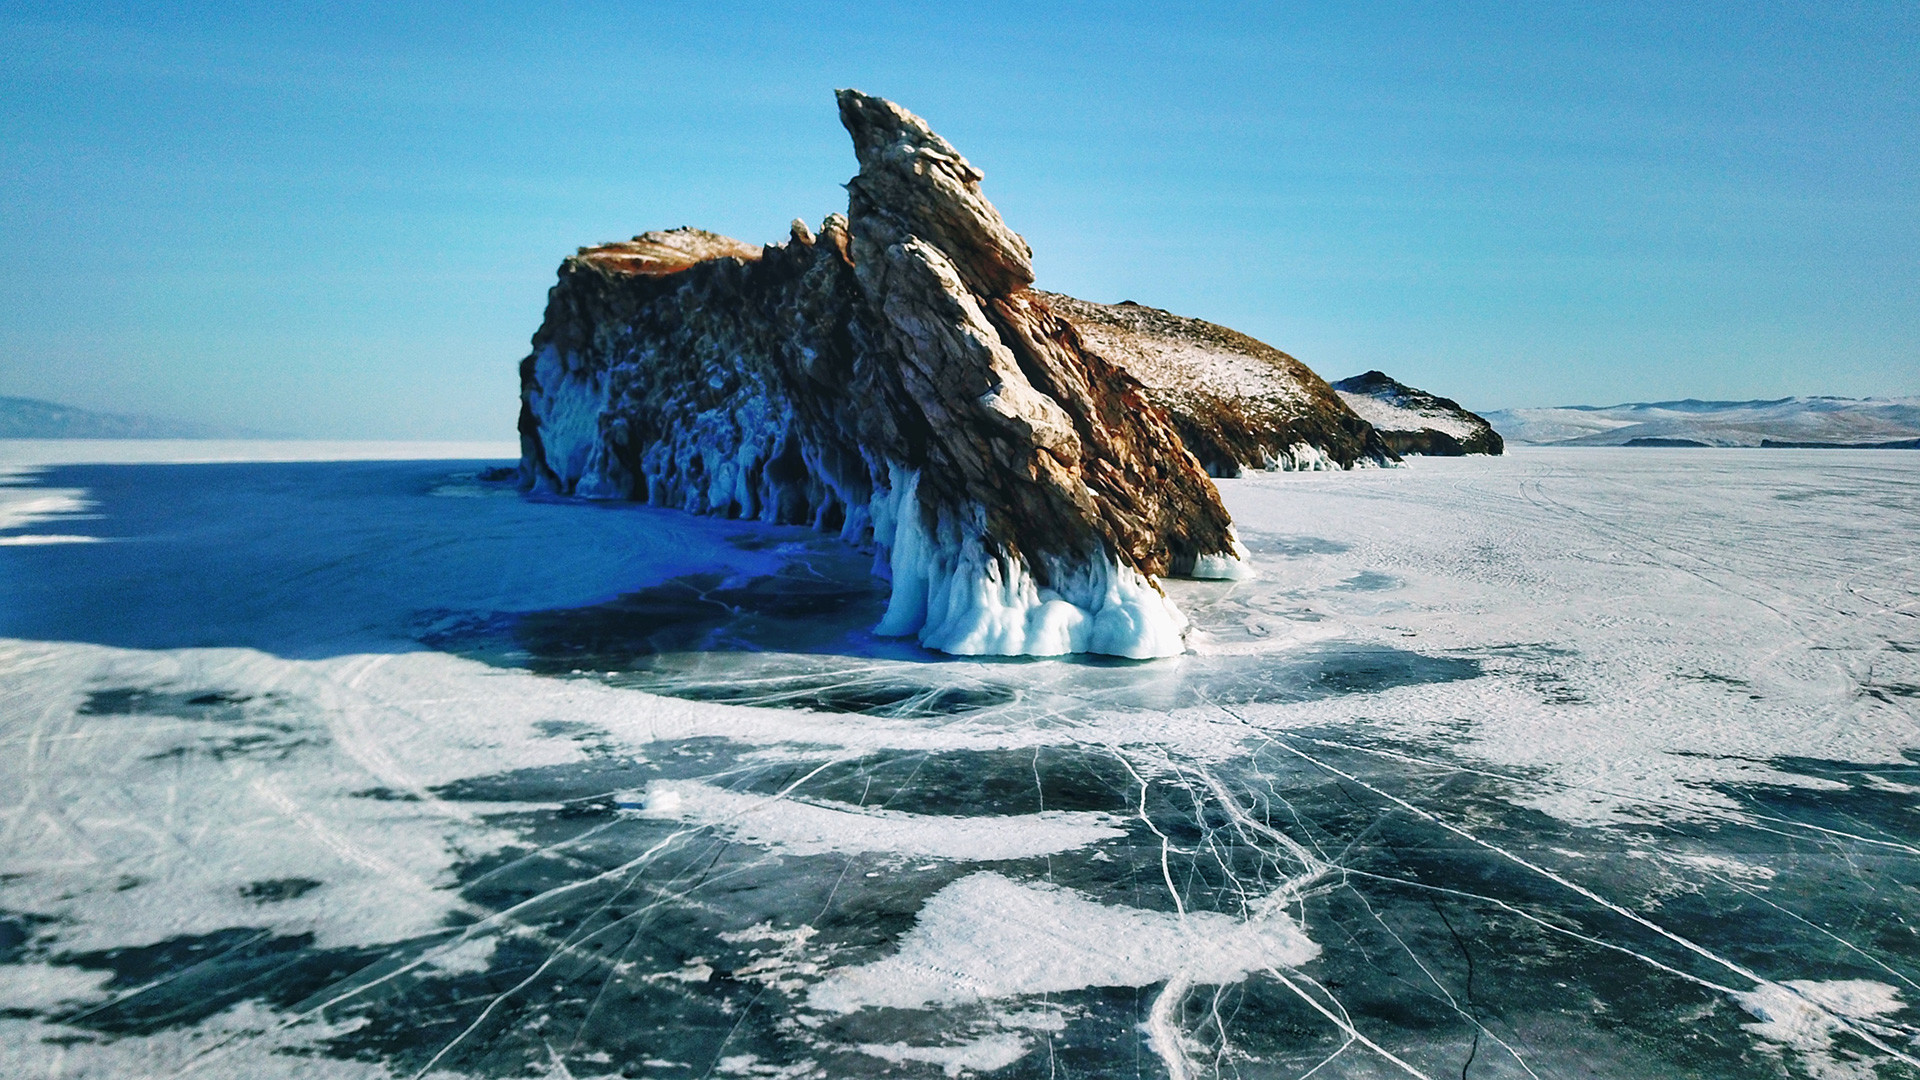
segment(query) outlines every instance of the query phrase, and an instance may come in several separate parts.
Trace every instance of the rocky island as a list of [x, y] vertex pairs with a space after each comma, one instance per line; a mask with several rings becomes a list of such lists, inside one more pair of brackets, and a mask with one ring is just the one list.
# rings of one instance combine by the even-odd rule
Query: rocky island
[[1380, 371], [1374, 370], [1330, 384], [1352, 410], [1367, 420], [1397, 455], [1461, 456], [1469, 454], [1502, 455], [1505, 441], [1488, 420], [1463, 408], [1457, 402], [1402, 384]]
[[1086, 651], [1142, 658], [1180, 653], [1185, 620], [1156, 585], [1159, 576], [1235, 577], [1243, 567], [1229, 518], [1208, 475], [1136, 377], [1092, 349], [1033, 282], [1030, 249], [980, 193], [982, 174], [917, 116], [886, 100], [842, 89], [838, 107], [859, 161], [846, 215], [830, 214], [816, 233], [796, 221], [787, 243], [758, 247], [694, 229], [677, 229], [583, 250], [563, 263], [531, 352], [521, 364], [521, 484], [533, 490], [590, 498], [641, 500], [701, 513], [816, 526], [877, 549], [876, 570], [892, 579], [891, 603], [878, 630], [956, 654], [1054, 654]]

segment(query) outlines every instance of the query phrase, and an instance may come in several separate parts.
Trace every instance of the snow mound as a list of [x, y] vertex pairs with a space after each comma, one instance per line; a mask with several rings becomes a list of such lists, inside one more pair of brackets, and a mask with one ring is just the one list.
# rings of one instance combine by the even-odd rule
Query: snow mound
[[917, 814], [818, 800], [802, 800], [736, 792], [695, 781], [657, 781], [646, 790], [643, 815], [723, 828], [739, 841], [772, 848], [791, 855], [873, 852], [965, 861], [999, 861], [1040, 856], [1074, 850], [1125, 835], [1108, 815], [1096, 812], [1050, 811], [1024, 815], [965, 817]]
[[947, 886], [928, 901], [894, 955], [872, 963], [831, 972], [809, 992], [808, 1003], [827, 1012], [848, 1013], [865, 1008], [906, 1009], [1111, 986], [1147, 986], [1179, 976], [1200, 985], [1236, 983], [1254, 971], [1275, 967], [1295, 967], [1316, 957], [1320, 950], [1290, 919], [1276, 911], [1251, 920], [1214, 912], [1171, 913], [1100, 904], [1070, 890], [1049, 885], [1017, 882], [997, 873], [981, 871]]

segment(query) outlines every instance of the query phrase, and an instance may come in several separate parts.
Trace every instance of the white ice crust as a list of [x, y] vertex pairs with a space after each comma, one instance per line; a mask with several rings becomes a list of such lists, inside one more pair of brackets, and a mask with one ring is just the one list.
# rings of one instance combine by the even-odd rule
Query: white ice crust
[[964, 861], [993, 861], [1036, 857], [1074, 850], [1126, 835], [1111, 816], [1100, 812], [1049, 811], [1026, 815], [964, 816], [926, 815], [819, 800], [804, 800], [732, 791], [697, 781], [658, 781], [649, 786], [640, 811], [646, 816], [720, 828], [742, 841], [796, 855], [873, 852]]
[[917, 635], [922, 645], [957, 655], [1055, 655], [1090, 652], [1140, 659], [1173, 656], [1183, 652], [1187, 619], [1150, 579], [1110, 558], [1092, 560], [1079, 566], [1052, 566], [1051, 586], [1041, 586], [1018, 557], [988, 554], [979, 538], [985, 530], [978, 522], [959, 523], [943, 517], [930, 532], [919, 509], [917, 471], [895, 467], [892, 487], [876, 493], [871, 507], [876, 539], [886, 550], [893, 587], [888, 609], [875, 632], [890, 636]]
[[1750, 991], [1732, 995], [1736, 1003], [1757, 1021], [1743, 1026], [1770, 1045], [1795, 1050], [1812, 1076], [1871, 1080], [1879, 1074], [1868, 1064], [1835, 1055], [1834, 1036], [1856, 1023], [1872, 1021], [1901, 1011], [1905, 1006], [1896, 987], [1872, 980], [1849, 979], [1845, 980], [1787, 980], [1783, 982], [1764, 982]]
[[1112, 986], [1147, 986], [1179, 977], [1204, 985], [1234, 984], [1256, 970], [1300, 966], [1316, 957], [1320, 950], [1290, 918], [1276, 910], [1253, 919], [1202, 911], [1178, 913], [1099, 904], [1073, 891], [1041, 883], [1022, 883], [988, 870], [963, 877], [929, 899], [895, 954], [868, 964], [835, 970], [809, 991], [808, 1004], [826, 1012], [847, 1013], [870, 1007], [909, 1009]]
[[862, 1044], [859, 1048], [862, 1053], [899, 1065], [911, 1062], [921, 1062], [940, 1066], [947, 1076], [958, 1077], [969, 1071], [993, 1072], [1014, 1064], [1033, 1048], [1029, 1038], [1015, 1032], [1000, 1032], [957, 1044], [938, 1046], [916, 1046], [901, 1042], [886, 1044]]

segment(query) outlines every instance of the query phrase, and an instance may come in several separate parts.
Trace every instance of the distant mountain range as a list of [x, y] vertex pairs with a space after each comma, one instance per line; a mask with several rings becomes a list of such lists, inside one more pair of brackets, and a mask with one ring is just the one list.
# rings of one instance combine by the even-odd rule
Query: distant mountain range
[[1490, 411], [1482, 414], [1509, 443], [1522, 445], [1759, 447], [1764, 446], [1920, 446], [1920, 398], [1791, 397], [1779, 399], [1734, 402], [1687, 400], [1600, 406], [1573, 406]]
[[31, 398], [0, 397], [0, 438], [19, 439], [84, 438], [144, 439], [151, 438], [222, 438], [253, 437], [259, 434], [243, 429], [143, 416], [97, 412]]

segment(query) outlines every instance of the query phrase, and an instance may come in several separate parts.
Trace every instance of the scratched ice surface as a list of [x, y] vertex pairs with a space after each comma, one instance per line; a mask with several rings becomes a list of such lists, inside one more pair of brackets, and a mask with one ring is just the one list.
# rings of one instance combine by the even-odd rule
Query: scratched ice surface
[[1222, 482], [1260, 578], [1171, 586], [1204, 634], [1194, 655], [1153, 663], [959, 661], [867, 635], [882, 598], [864, 557], [812, 535], [642, 509], [528, 501], [477, 477], [473, 460], [165, 464], [150, 446], [98, 465], [11, 443], [0, 501], [0, 1069], [4, 1077], [766, 1076], [1913, 1077], [1920, 1002], [1920, 455], [1895, 452], [1582, 450]]

